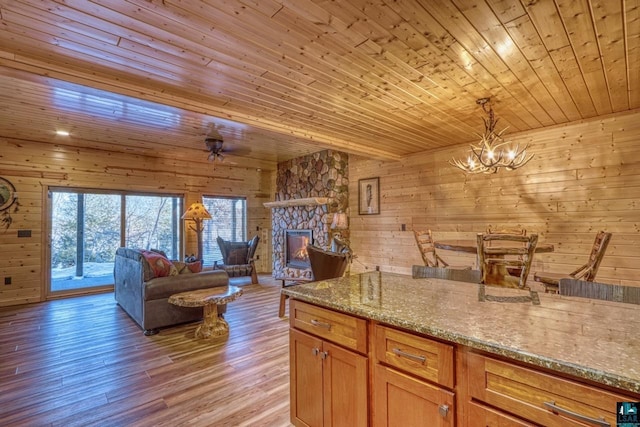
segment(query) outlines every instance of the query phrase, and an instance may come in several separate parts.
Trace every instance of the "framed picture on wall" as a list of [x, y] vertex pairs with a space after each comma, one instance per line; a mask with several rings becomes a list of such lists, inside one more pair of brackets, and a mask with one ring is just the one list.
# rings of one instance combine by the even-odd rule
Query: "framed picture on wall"
[[380, 200], [379, 177], [373, 177], [375, 178], [359, 179], [359, 186], [358, 194], [359, 198], [359, 215], [371, 215], [380, 213]]

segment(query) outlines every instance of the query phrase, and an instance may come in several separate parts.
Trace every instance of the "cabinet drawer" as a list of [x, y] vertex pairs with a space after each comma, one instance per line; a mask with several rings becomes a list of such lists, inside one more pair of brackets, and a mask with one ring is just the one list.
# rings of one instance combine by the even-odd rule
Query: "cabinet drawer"
[[[547, 426], [553, 426], [616, 425], [616, 402], [629, 401], [637, 401], [636, 398], [611, 392], [575, 381], [562, 378], [484, 356], [467, 352], [469, 392], [470, 396], [524, 419]], [[587, 419], [595, 420], [588, 423]]]
[[290, 323], [292, 328], [308, 332], [324, 339], [359, 352], [365, 354], [367, 351], [367, 321], [350, 315], [319, 307], [296, 300], [292, 300], [290, 304]]
[[415, 335], [376, 324], [375, 333], [375, 349], [377, 361], [384, 364], [389, 365], [409, 373], [449, 388], [454, 388], [454, 357], [453, 346]]
[[518, 419], [509, 415], [496, 410], [474, 402], [470, 402], [467, 404], [468, 412], [468, 420], [467, 425], [471, 425], [491, 427], [535, 427], [535, 425]]

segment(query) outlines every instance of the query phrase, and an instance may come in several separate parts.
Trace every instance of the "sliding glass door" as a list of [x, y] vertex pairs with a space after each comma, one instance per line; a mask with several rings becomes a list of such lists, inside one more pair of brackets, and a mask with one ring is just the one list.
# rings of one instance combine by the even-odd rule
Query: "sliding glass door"
[[170, 259], [180, 258], [180, 214], [182, 210], [182, 197], [157, 195], [129, 194], [110, 192], [96, 192], [77, 190], [61, 189], [50, 191], [50, 273], [49, 294], [86, 292], [87, 289], [99, 290], [113, 285], [113, 271], [116, 249], [121, 246], [144, 249], [159, 249], [164, 251]]

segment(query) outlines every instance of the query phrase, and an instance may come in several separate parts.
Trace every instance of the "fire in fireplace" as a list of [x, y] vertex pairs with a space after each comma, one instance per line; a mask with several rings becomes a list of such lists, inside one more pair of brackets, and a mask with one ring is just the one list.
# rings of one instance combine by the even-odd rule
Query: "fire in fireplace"
[[288, 267], [302, 269], [310, 268], [310, 264], [308, 254], [306, 249], [307, 245], [312, 243], [312, 230], [294, 230], [290, 229], [285, 231], [285, 266]]

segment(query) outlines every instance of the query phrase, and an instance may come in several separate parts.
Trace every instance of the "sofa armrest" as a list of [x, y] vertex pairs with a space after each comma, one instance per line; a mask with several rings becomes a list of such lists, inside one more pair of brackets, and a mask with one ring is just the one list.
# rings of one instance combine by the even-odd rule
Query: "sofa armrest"
[[170, 296], [177, 293], [195, 290], [229, 285], [229, 275], [223, 270], [215, 270], [213, 271], [204, 271], [199, 273], [185, 274], [175, 276], [161, 277], [150, 280], [143, 285], [144, 301], [168, 298]]

